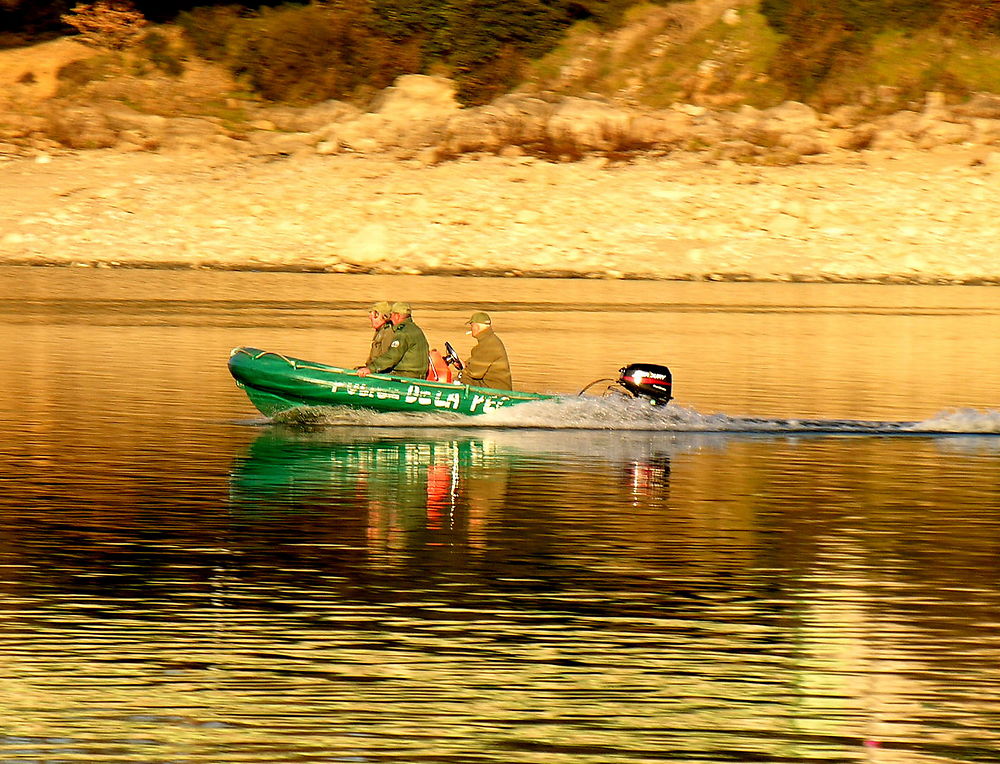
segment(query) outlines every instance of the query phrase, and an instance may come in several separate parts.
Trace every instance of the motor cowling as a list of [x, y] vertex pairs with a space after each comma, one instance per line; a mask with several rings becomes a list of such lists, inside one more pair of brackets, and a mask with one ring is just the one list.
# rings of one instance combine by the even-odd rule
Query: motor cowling
[[639, 363], [633, 363], [619, 370], [619, 377], [615, 382], [634, 396], [648, 399], [655, 405], [664, 405], [672, 399], [672, 375], [670, 369], [663, 365]]

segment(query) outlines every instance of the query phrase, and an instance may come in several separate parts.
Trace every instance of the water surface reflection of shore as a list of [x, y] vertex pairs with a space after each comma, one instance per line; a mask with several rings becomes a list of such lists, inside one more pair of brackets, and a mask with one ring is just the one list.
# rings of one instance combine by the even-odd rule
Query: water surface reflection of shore
[[[803, 418], [925, 419], [945, 408], [995, 409], [1000, 311], [990, 289], [462, 280], [459, 300], [449, 279], [289, 274], [0, 269], [0, 603], [0, 761], [231, 764], [350, 761], [504, 764], [633, 764], [637, 761], [936, 764], [997, 760], [1000, 724], [1000, 461], [997, 435], [983, 435], [997, 415], [953, 414], [969, 424], [963, 435], [695, 434], [656, 428], [629, 432], [610, 416], [585, 429], [379, 426], [306, 429], [246, 425], [256, 415], [224, 369], [230, 347], [248, 343], [305, 358], [347, 362], [368, 343], [363, 309], [373, 296], [425, 296], [421, 325], [436, 338], [448, 338], [485, 301], [503, 321], [519, 385], [573, 392], [629, 359], [665, 360], [673, 367], [681, 405], [701, 412]], [[553, 336], [572, 328], [572, 348], [553, 347]], [[540, 426], [572, 425], [551, 414]]]

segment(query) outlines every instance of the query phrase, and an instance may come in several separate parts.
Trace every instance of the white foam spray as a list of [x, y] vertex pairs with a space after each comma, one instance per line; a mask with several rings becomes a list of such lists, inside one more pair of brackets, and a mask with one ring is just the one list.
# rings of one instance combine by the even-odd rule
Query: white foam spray
[[880, 421], [837, 419], [783, 418], [732, 415], [721, 413], [707, 414], [679, 405], [653, 406], [642, 400], [619, 397], [602, 398], [581, 396], [525, 403], [474, 417], [443, 413], [387, 413], [341, 408], [315, 407], [295, 409], [275, 417], [273, 421], [303, 427], [391, 427], [501, 428], [668, 432], [736, 433], [924, 434], [1000, 434], [1000, 410], [962, 409], [942, 412], [922, 421]]

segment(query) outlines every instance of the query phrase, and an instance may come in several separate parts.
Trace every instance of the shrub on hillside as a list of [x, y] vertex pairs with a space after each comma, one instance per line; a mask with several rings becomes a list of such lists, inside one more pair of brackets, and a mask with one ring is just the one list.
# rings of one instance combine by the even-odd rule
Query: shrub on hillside
[[92, 82], [107, 78], [116, 70], [110, 56], [106, 54], [85, 59], [73, 60], [59, 68], [57, 72], [58, 88], [57, 95], [64, 96], [70, 95], [80, 90]]
[[399, 74], [419, 72], [434, 63], [447, 68], [457, 82], [459, 99], [468, 104], [482, 103], [508, 90], [520, 80], [524, 61], [552, 49], [570, 23], [584, 18], [611, 25], [637, 0], [465, 0], [329, 0], [308, 5], [288, 5], [251, 11], [244, 5], [200, 7], [177, 17], [194, 50], [203, 57], [223, 63], [264, 97], [275, 100], [307, 101], [346, 97], [386, 86]]
[[775, 29], [792, 37], [801, 37], [810, 16], [827, 16], [841, 19], [845, 27], [853, 33], [869, 35], [887, 27], [920, 28], [935, 23], [952, 0], [761, 0], [760, 11]]
[[244, 7], [237, 5], [201, 7], [180, 14], [177, 18], [177, 22], [184, 32], [185, 36], [196, 53], [203, 58], [221, 62], [225, 60], [227, 52], [227, 40], [240, 23], [249, 13]]
[[400, 74], [420, 71], [420, 58], [414, 46], [394, 42], [376, 30], [369, 12], [364, 6], [335, 10], [317, 6], [297, 7], [287, 6], [276, 10], [265, 9], [257, 16], [239, 25], [238, 32], [227, 37], [227, 60], [234, 73], [245, 80], [259, 93], [270, 100], [297, 102], [310, 102], [356, 95], [365, 90], [385, 88]]
[[467, 66], [457, 65], [453, 74], [456, 84], [456, 98], [461, 102], [468, 104], [484, 104], [509, 91], [521, 81], [526, 60], [524, 55], [516, 50], [514, 46], [508, 44], [500, 47], [496, 54]]
[[447, 58], [454, 70], [460, 100], [469, 103], [483, 103], [505, 91], [520, 78], [521, 65], [526, 57], [541, 55], [557, 43], [569, 21], [564, 4], [538, 2], [531, 0], [509, 0], [501, 4], [487, 0], [462, 0], [456, 3], [449, 27], [450, 50]]
[[943, 17], [947, 25], [976, 35], [991, 34], [1000, 32], [1000, 0], [946, 0], [946, 6]]
[[99, 0], [91, 4], [80, 3], [74, 6], [71, 12], [61, 16], [62, 21], [77, 30], [79, 41], [92, 46], [108, 50], [121, 50], [136, 44], [143, 33], [143, 28], [148, 22], [129, 0]]
[[166, 36], [156, 31], [151, 31], [140, 41], [140, 47], [147, 60], [155, 67], [161, 71], [177, 78], [184, 72], [184, 66], [178, 53], [174, 50]]
[[[816, 100], [818, 104], [831, 96], [829, 81], [843, 76], [852, 69], [864, 70], [875, 54], [874, 46], [887, 35], [897, 33], [906, 38], [919, 39], [922, 30], [935, 30], [940, 39], [942, 30], [957, 36], [974, 36], [1000, 31], [1000, 0], [761, 0], [760, 8], [768, 23], [784, 36], [771, 68], [771, 74], [788, 88], [792, 97]], [[958, 97], [969, 88], [950, 68], [948, 45], [944, 44], [916, 61], [916, 71], [908, 74], [900, 72], [889, 84], [898, 89], [902, 100], [918, 100], [927, 89], [943, 90]], [[901, 49], [899, 62], [884, 61], [884, 68], [902, 69], [912, 64]], [[828, 92], [818, 96], [822, 88]]]
[[796, 97], [802, 98], [811, 95], [836, 65], [856, 51], [857, 42], [850, 23], [840, 8], [833, 2], [822, 8], [810, 7], [811, 3], [792, 0], [778, 27], [786, 35], [772, 64], [771, 73], [775, 78], [787, 86]]

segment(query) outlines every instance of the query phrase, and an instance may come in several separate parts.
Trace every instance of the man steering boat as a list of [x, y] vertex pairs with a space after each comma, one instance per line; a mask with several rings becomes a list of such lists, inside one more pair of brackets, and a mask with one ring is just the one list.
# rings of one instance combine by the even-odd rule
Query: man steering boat
[[471, 386], [509, 390], [513, 389], [510, 365], [505, 346], [493, 330], [491, 318], [487, 312], [476, 311], [466, 323], [470, 328], [469, 332], [477, 341], [459, 376], [460, 381]]

